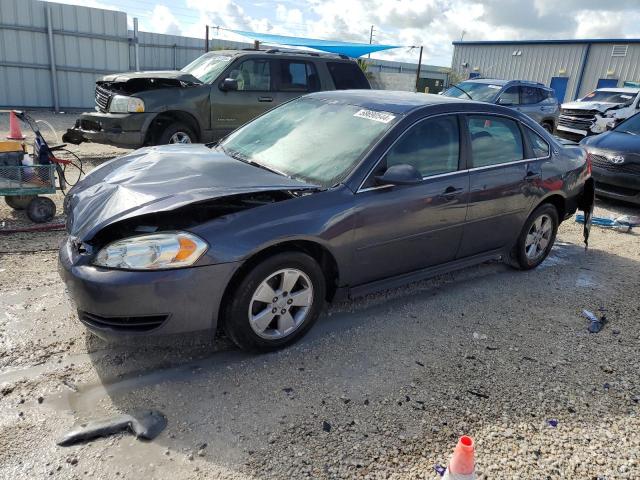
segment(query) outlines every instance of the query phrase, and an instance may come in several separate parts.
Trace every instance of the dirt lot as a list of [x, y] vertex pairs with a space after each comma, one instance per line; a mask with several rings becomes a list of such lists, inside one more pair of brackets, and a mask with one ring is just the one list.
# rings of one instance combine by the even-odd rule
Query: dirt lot
[[[640, 323], [640, 235], [594, 229], [589, 251], [583, 251], [580, 227], [571, 220], [562, 225], [552, 255], [534, 272], [518, 272], [495, 262], [331, 307], [301, 343], [278, 353], [247, 356], [226, 342], [197, 337], [134, 345], [108, 345], [85, 334], [68, 305], [56, 269], [56, 247], [62, 232], [0, 235], [0, 478], [171, 478], [175, 480], [209, 478], [437, 478], [433, 465], [446, 463], [459, 434], [471, 434], [477, 441], [477, 469], [481, 478], [545, 479], [549, 478], [640, 479]], [[128, 435], [117, 435], [73, 447], [57, 447], [54, 441], [79, 421], [141, 408], [157, 408], [169, 418], [166, 430], [153, 442], [141, 442]], [[580, 312], [584, 308], [605, 313], [609, 321], [600, 333], [590, 334]], [[96, 163], [118, 153], [110, 148], [84, 145], [76, 151]], [[22, 215], [0, 204], [0, 223], [6, 228], [29, 224]], [[640, 214], [624, 205], [599, 202], [597, 215]], [[74, 118], [48, 115], [60, 129]]]

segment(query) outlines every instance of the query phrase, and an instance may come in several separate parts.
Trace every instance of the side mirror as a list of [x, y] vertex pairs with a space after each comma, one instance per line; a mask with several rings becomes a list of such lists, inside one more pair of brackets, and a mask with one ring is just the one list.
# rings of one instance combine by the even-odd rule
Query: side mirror
[[383, 175], [375, 177], [376, 182], [380, 185], [408, 185], [420, 183], [423, 179], [421, 174], [414, 166], [407, 164], [396, 164], [398, 165], [393, 165], [386, 170]]
[[238, 83], [236, 79], [229, 78], [225, 78], [220, 85], [220, 90], [225, 91], [237, 91], [238, 89]]

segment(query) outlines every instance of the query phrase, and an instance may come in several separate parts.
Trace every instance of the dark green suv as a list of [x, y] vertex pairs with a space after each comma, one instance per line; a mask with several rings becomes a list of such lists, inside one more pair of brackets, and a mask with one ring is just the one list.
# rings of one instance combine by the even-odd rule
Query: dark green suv
[[279, 104], [310, 92], [327, 90], [370, 89], [370, 85], [357, 63], [347, 57], [306, 52], [272, 50], [223, 50], [206, 53], [179, 71], [134, 72], [108, 75], [96, 82], [96, 112], [84, 112], [63, 137], [63, 141], [77, 144], [87, 141], [131, 148], [157, 144], [206, 142], [215, 141], [257, 116]]

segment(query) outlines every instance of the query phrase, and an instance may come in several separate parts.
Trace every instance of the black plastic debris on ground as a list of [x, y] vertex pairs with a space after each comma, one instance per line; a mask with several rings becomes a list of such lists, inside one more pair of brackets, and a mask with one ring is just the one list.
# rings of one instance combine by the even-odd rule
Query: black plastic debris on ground
[[331, 430], [331, 425], [329, 422], [325, 421], [323, 421], [322, 428], [324, 432], [330, 432]]
[[606, 315], [602, 315], [599, 319], [593, 312], [587, 310], [583, 310], [582, 313], [584, 317], [588, 319], [590, 323], [589, 322], [588, 331], [591, 333], [597, 333], [602, 330], [607, 321]]
[[57, 441], [58, 446], [68, 446], [121, 432], [122, 431], [129, 431], [134, 434], [137, 439], [152, 440], [156, 437], [163, 431], [167, 424], [167, 420], [163, 414], [157, 411], [149, 410], [135, 412], [132, 414], [123, 414], [112, 417], [95, 420], [79, 425], [70, 431]]

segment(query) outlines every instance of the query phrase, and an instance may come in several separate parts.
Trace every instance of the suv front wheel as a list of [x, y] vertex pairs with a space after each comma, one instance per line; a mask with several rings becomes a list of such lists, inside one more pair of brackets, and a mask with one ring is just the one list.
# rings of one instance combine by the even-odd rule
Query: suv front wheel
[[167, 126], [158, 138], [158, 145], [171, 144], [188, 144], [197, 142], [196, 134], [186, 125], [178, 121]]

